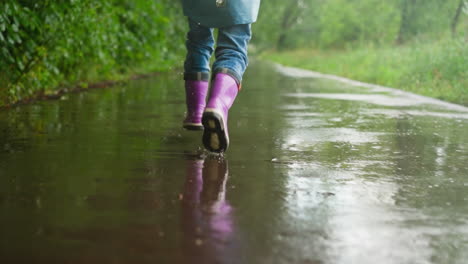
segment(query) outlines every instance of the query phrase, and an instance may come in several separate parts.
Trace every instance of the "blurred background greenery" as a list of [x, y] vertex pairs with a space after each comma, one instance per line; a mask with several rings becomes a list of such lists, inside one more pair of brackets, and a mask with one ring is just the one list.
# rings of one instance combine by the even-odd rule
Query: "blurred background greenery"
[[394, 0], [388, 1], [366, 0], [269, 0], [262, 2], [259, 22], [254, 27], [254, 42], [259, 53], [265, 58], [284, 64], [342, 76], [367, 82], [390, 86], [457, 103], [468, 105], [468, 0]]
[[433, 39], [448, 38], [451, 34], [455, 37], [466, 37], [468, 23], [466, 15], [468, 8], [466, 0], [393, 0], [389, 1], [367, 0], [270, 0], [262, 2], [262, 7], [260, 15], [260, 23], [255, 24], [255, 41], [262, 47], [269, 47], [274, 46], [278, 49], [285, 49], [311, 47], [328, 49], [333, 48], [347, 48], [371, 44], [375, 45], [398, 44], [408, 43], [416, 38]]
[[[254, 33], [252, 54], [287, 65], [295, 66], [403, 89], [453, 102], [468, 105], [468, 0], [393, 0], [389, 1], [369, 0], [263, 0], [259, 18], [253, 29]], [[53, 94], [60, 89], [79, 86], [85, 89], [90, 82], [125, 79], [134, 74], [166, 70], [182, 66], [186, 21], [182, 14], [179, 1], [169, 0], [105, 0], [101, 1], [81, 0], [46, 0], [42, 1], [20, 0], [3, 0], [0, 4], [0, 107], [41, 95]]]

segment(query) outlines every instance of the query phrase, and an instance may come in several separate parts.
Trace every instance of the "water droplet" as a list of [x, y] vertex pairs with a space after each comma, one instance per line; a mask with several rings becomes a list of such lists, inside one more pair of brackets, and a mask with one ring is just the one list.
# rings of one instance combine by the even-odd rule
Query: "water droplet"
[[195, 245], [197, 246], [201, 246], [203, 243], [204, 242], [200, 239], [196, 239], [195, 241]]

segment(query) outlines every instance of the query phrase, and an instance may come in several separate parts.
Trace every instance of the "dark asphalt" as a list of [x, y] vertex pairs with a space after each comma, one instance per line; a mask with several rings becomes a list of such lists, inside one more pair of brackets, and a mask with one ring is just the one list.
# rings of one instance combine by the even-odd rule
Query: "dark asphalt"
[[359, 86], [344, 80], [300, 70], [254, 62], [249, 69], [241, 92], [230, 114], [231, 146], [223, 157], [210, 154], [202, 150], [201, 133], [184, 131], [181, 127], [185, 108], [181, 75], [177, 73], [162, 74], [150, 79], [132, 81], [126, 85], [64, 96], [61, 100], [45, 101], [0, 111], [0, 263], [373, 263], [466, 263], [468, 256], [468, 108], [376, 86]]

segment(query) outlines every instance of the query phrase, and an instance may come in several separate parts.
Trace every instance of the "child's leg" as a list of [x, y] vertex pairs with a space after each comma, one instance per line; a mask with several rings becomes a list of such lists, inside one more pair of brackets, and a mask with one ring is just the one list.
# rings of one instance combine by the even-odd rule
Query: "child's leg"
[[208, 90], [209, 72], [210, 71], [209, 62], [211, 56], [213, 52], [214, 41], [213, 36], [213, 29], [202, 26], [194, 22], [189, 19], [189, 31], [187, 35], [186, 48], [187, 46], [187, 54], [184, 66], [185, 71], [184, 75], [186, 95], [187, 113], [185, 120], [183, 122], [183, 127], [190, 130], [200, 130], [204, 128], [201, 123], [201, 119], [206, 103], [205, 101]]
[[214, 50], [214, 46], [213, 29], [201, 25], [189, 19], [189, 31], [187, 35], [186, 46], [187, 52], [186, 59], [184, 65], [184, 71], [185, 69], [184, 78], [186, 80], [197, 80], [202, 79], [207, 81], [209, 76], [210, 68], [209, 61]]
[[241, 84], [242, 78], [248, 64], [247, 46], [251, 38], [251, 24], [243, 24], [241, 25], [236, 25], [219, 29], [216, 51], [215, 52], [216, 60], [213, 66], [214, 75], [219, 72], [226, 73], [234, 78], [239, 85]]
[[247, 50], [247, 46], [251, 36], [251, 29], [249, 23], [244, 25], [237, 25], [219, 29], [218, 41], [215, 53], [216, 60], [213, 66], [214, 71], [212, 85], [208, 102], [202, 118], [202, 122], [204, 127], [203, 141], [204, 145], [208, 150], [216, 152], [225, 152], [229, 145], [228, 125], [228, 112], [236, 97], [245, 71], [248, 64]]

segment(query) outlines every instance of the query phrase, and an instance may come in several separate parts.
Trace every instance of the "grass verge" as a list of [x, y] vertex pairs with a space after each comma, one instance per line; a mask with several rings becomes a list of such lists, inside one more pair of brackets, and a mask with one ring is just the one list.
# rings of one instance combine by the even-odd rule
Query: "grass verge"
[[[19, 105], [28, 104], [40, 100], [52, 100], [59, 99], [64, 95], [68, 93], [73, 93], [86, 91], [90, 89], [95, 89], [106, 88], [129, 81], [154, 76], [160, 73], [170, 71], [180, 67], [180, 63], [177, 63], [183, 58], [178, 55], [174, 55], [163, 63], [157, 62], [142, 63], [138, 65], [129, 66], [125, 69], [111, 69], [104, 72], [101, 71], [96, 67], [91, 66], [87, 68], [86, 74], [77, 79], [68, 80], [62, 76], [53, 81], [55, 84], [50, 86], [46, 89], [42, 89], [35, 91], [31, 91], [30, 94], [19, 99], [9, 101], [0, 96], [0, 110], [10, 108]], [[0, 74], [0, 84], [8, 82], [2, 82], [2, 77]], [[2, 89], [6, 89], [0, 86], [0, 94], [1, 96]]]
[[307, 69], [324, 73], [337, 75], [356, 80], [392, 87], [443, 100], [468, 106], [468, 50], [467, 43], [463, 40], [444, 40], [439, 42], [424, 43], [420, 41], [400, 46], [378, 47], [361, 47], [344, 50], [309, 50], [305, 49], [281, 52], [271, 51], [264, 53], [261, 57], [284, 65]]

